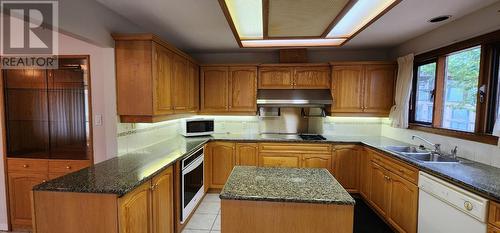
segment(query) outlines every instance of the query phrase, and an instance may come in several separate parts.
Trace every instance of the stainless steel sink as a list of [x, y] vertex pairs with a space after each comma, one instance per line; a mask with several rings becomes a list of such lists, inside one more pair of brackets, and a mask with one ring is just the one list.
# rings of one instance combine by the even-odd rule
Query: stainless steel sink
[[387, 146], [386, 149], [390, 151], [394, 152], [418, 161], [432, 163], [456, 163], [461, 162], [461, 161], [455, 158], [449, 156], [443, 155], [438, 154], [427, 150], [423, 150], [416, 147], [410, 146]]

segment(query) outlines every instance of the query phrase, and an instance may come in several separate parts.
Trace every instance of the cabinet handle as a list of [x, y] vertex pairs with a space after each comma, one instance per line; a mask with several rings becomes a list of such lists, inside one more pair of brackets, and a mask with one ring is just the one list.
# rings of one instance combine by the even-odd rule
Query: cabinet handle
[[406, 172], [402, 169], [399, 169], [399, 172], [404, 173]]
[[25, 165], [24, 163], [23, 168], [28, 168], [30, 166], [26, 164]]
[[44, 179], [43, 181], [42, 179], [42, 183], [44, 183], [48, 181]]
[[66, 169], [70, 170], [72, 167], [70, 166], [66, 166]]
[[470, 211], [473, 210], [473, 206], [471, 202], [467, 201], [465, 203], [464, 201], [464, 206], [466, 210]]

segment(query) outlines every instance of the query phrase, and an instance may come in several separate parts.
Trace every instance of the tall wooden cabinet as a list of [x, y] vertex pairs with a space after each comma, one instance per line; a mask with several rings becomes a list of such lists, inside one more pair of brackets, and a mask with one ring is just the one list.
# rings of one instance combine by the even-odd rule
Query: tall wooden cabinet
[[331, 90], [333, 98], [333, 104], [331, 110], [332, 115], [355, 115], [378, 116], [387, 116], [394, 103], [394, 92], [397, 67], [394, 63], [382, 62], [337, 62], [332, 64], [332, 83]]
[[201, 112], [207, 114], [244, 114], [255, 115], [256, 111], [257, 74], [257, 70], [256, 66], [203, 66], [201, 69], [201, 73], [200, 77], [201, 81]]
[[330, 89], [330, 67], [326, 64], [264, 64], [259, 67], [259, 75], [258, 88], [261, 89]]
[[112, 36], [115, 40], [116, 77], [117, 93], [117, 107], [121, 122], [137, 123], [136, 122], [152, 123], [172, 118], [172, 114], [185, 114], [197, 111], [198, 91], [195, 77], [197, 68], [196, 61], [184, 53], [151, 34], [134, 34], [130, 35], [116, 34]]

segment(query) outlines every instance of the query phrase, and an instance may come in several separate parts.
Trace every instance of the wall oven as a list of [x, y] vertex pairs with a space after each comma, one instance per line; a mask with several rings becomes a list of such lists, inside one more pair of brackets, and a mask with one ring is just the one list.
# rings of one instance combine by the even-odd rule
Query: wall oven
[[182, 224], [186, 220], [202, 198], [204, 194], [204, 154], [203, 147], [198, 150], [189, 156], [185, 158], [181, 161], [181, 182], [180, 180], [181, 188], [181, 222]]
[[182, 135], [187, 137], [194, 136], [199, 136], [210, 135], [214, 133], [214, 119], [202, 118], [190, 118], [182, 120], [182, 129], [181, 131]]

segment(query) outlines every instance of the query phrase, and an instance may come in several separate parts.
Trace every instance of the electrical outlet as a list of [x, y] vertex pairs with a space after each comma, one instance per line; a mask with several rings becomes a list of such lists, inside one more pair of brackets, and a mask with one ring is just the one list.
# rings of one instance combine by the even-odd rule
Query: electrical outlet
[[95, 127], [96, 126], [102, 126], [103, 122], [102, 121], [102, 115], [100, 114], [96, 114], [94, 118]]

